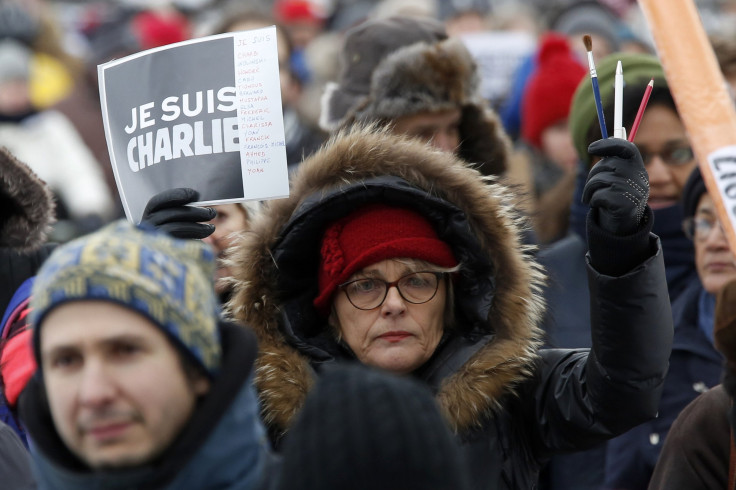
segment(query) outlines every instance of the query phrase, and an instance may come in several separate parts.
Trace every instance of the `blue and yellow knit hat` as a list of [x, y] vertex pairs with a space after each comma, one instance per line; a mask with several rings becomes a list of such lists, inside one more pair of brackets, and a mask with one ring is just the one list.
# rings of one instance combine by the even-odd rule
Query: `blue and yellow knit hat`
[[86, 300], [103, 300], [113, 302], [142, 314], [162, 329], [178, 348], [212, 375], [217, 372], [221, 363], [221, 346], [217, 323], [219, 308], [213, 285], [215, 257], [209, 246], [199, 241], [175, 239], [160, 231], [138, 227], [124, 220], [119, 220], [93, 233], [70, 242], [56, 249], [39, 270], [32, 292], [30, 320], [34, 328], [33, 344], [39, 360], [40, 328], [44, 319], [55, 307], [71, 301]]

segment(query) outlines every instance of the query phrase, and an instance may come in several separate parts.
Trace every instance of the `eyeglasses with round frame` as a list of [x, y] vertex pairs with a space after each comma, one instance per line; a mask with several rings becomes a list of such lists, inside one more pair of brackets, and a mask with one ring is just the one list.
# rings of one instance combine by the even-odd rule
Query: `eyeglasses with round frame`
[[643, 163], [647, 166], [651, 163], [655, 156], [659, 156], [667, 166], [678, 166], [685, 165], [693, 161], [695, 156], [691, 146], [684, 142], [676, 142], [666, 145], [663, 149], [658, 152], [649, 152], [646, 147], [642, 146], [639, 147], [640, 153], [642, 157]]
[[726, 234], [722, 225], [717, 219], [709, 219], [701, 217], [690, 217], [683, 220], [683, 225], [682, 227], [685, 234], [690, 240], [704, 241], [708, 238], [716, 226], [720, 229], [721, 233]]
[[390, 282], [377, 278], [361, 278], [349, 281], [339, 285], [338, 288], [344, 291], [350, 303], [356, 308], [362, 310], [372, 310], [381, 306], [385, 300], [391, 287], [396, 287], [399, 294], [406, 302], [413, 304], [421, 304], [426, 303], [433, 299], [437, 293], [440, 281], [447, 273], [443, 272], [418, 271], [406, 274], [395, 281]]

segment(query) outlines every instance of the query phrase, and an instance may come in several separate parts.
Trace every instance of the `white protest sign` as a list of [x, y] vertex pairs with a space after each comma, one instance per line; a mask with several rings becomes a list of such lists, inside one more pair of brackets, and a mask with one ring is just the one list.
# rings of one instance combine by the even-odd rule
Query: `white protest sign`
[[[710, 167], [721, 198], [722, 204], [731, 226], [725, 230], [736, 230], [736, 145], [731, 145], [720, 148], [708, 155], [708, 163]], [[729, 243], [736, 243], [736, 237], [729, 236]]]
[[262, 200], [289, 196], [275, 26], [266, 28], [230, 33], [187, 41], [145, 51], [98, 66], [101, 102], [107, 142], [116, 181], [127, 218], [136, 223], [140, 221], [146, 204], [154, 194], [175, 187], [191, 187], [200, 192], [199, 206], [250, 200]]
[[463, 34], [461, 38], [478, 65], [481, 78], [480, 90], [482, 95], [494, 105], [498, 105], [508, 96], [516, 69], [526, 57], [535, 52], [537, 45], [535, 38], [529, 34], [521, 32], [484, 32]]

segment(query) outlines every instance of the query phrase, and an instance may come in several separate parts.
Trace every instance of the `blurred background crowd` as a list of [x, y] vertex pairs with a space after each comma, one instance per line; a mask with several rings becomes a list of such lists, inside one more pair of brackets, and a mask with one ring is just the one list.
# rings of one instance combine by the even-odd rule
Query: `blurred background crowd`
[[[668, 379], [660, 406], [660, 417], [586, 454], [553, 461], [543, 472], [540, 488], [600, 488], [605, 474], [606, 488], [646, 488], [671, 423], [687, 403], [720, 382], [723, 358], [714, 349], [713, 326], [715, 296], [736, 273], [735, 262], [715, 217], [691, 148], [640, 7], [632, 0], [189, 0], [0, 0], [0, 144], [43, 179], [54, 196], [54, 218], [48, 241], [61, 244], [123, 216], [104, 132], [97, 79], [97, 65], [144, 50], [209, 35], [276, 25], [287, 162], [290, 172], [322, 145], [337, 127], [361, 113], [425, 139], [441, 149], [452, 150], [487, 175], [506, 179], [519, 192], [521, 212], [529, 217], [532, 228], [524, 239], [540, 246], [539, 260], [549, 272], [543, 328], [548, 347], [591, 347], [585, 265], [585, 207], [579, 199], [592, 164], [587, 144], [600, 138], [592, 100], [583, 35], [591, 35], [607, 115], [611, 114], [614, 61], [624, 59], [626, 83], [624, 123], [629, 128], [645, 83], [654, 78], [656, 86], [635, 142], [648, 172], [655, 233], [661, 240], [676, 329]], [[364, 90], [359, 79], [383, 60], [354, 59], [366, 46], [343, 47], [347, 32], [359, 39], [364, 21], [408, 15], [440, 21], [450, 38], [462, 41], [478, 67], [455, 75], [462, 87], [479, 85], [489, 130], [481, 135], [488, 155], [505, 152], [498, 167], [467, 152], [466, 112], [478, 109], [475, 98], [459, 102], [450, 146], [443, 149], [440, 133], [426, 134], [402, 126], [414, 112], [388, 114], [362, 107], [334, 115], [323, 93], [337, 80], [341, 91]], [[695, 0], [732, 98], [736, 99], [736, 0]], [[254, 207], [233, 204], [220, 207], [208, 241], [222, 258], [234, 232], [245, 230]], [[710, 256], [718, 256], [725, 274], [706, 268]], [[231, 290], [220, 284], [217, 292], [225, 303]], [[447, 50], [443, 33], [431, 41]], [[344, 66], [347, 60], [361, 69], [352, 74]], [[0, 193], [0, 206], [10, 206], [10, 199]], [[231, 275], [227, 268], [220, 268], [218, 279]], [[385, 56], [376, 47], [374, 57]], [[390, 52], [392, 39], [384, 39]]]
[[[443, 21], [450, 36], [462, 39], [478, 64], [483, 96], [498, 114], [514, 145], [514, 159], [507, 172], [528, 194], [527, 209], [534, 220], [537, 239], [542, 246], [563, 237], [567, 228], [578, 158], [568, 130], [567, 115], [576, 86], [588, 74], [582, 35], [591, 33], [596, 61], [613, 52], [656, 53], [639, 6], [631, 0], [572, 1], [452, 0], [132, 0], [101, 1], [3, 0], [0, 4], [0, 143], [33, 169], [52, 188], [57, 200], [57, 221], [50, 239], [61, 242], [95, 229], [122, 214], [102, 126], [97, 81], [97, 65], [142, 50], [207, 35], [279, 24], [279, 55], [288, 165], [293, 168], [324, 141], [327, 134], [319, 128], [320, 98], [326, 83], [338, 77], [340, 43], [346, 31], [367, 19], [401, 15], [429, 17]], [[736, 85], [736, 2], [728, 0], [697, 0], [697, 5], [727, 79]]]

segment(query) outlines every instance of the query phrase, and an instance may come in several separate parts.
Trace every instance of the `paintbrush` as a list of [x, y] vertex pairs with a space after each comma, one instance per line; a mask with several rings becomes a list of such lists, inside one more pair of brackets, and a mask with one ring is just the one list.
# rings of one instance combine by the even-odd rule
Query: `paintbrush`
[[586, 50], [592, 85], [594, 98], [596, 106], [601, 133], [603, 139], [608, 138], [608, 135], [605, 122], [602, 103], [600, 93], [597, 74], [592, 52], [592, 40], [590, 35], [584, 35], [583, 40]]

